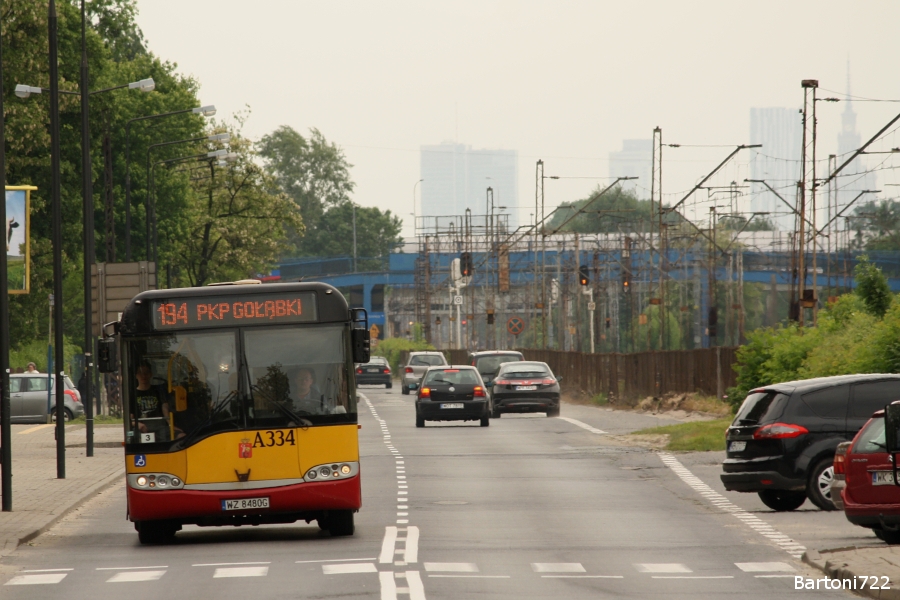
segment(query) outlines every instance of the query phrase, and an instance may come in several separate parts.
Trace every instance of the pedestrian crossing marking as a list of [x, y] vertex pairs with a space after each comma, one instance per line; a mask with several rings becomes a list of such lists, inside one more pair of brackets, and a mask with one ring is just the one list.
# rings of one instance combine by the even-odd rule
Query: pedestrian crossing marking
[[378, 571], [374, 563], [345, 563], [343, 564], [330, 564], [322, 565], [324, 575], [337, 574], [364, 573], [374, 573]]
[[782, 562], [761, 562], [757, 563], [735, 563], [736, 566], [745, 572], [792, 572], [796, 570], [789, 564]]
[[255, 577], [263, 577], [267, 575], [268, 571], [267, 565], [262, 567], [241, 567], [217, 568], [213, 576], [215, 578]]
[[534, 572], [541, 573], [582, 573], [586, 571], [581, 563], [532, 563], [531, 565]]
[[51, 584], [57, 584], [65, 578], [68, 573], [49, 573], [45, 574], [20, 575], [13, 578], [4, 585], [28, 585]]
[[126, 571], [117, 573], [107, 580], [107, 583], [136, 582], [159, 580], [166, 572], [166, 570], [161, 570], [159, 571]]

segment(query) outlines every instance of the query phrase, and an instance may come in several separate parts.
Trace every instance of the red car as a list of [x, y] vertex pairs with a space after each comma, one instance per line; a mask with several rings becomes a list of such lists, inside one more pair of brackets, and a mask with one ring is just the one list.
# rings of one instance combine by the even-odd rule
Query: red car
[[843, 468], [845, 476], [845, 486], [841, 494], [847, 519], [853, 524], [872, 529], [875, 535], [889, 544], [900, 544], [900, 488], [894, 484], [892, 465], [885, 446], [885, 432], [884, 411], [878, 411], [856, 435], [843, 461], [835, 461], [835, 472]]

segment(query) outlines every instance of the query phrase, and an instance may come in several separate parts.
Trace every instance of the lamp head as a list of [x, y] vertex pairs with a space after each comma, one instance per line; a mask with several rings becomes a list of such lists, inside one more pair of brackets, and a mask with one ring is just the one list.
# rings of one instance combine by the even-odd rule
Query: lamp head
[[228, 152], [224, 149], [214, 150], [216, 151], [207, 152], [207, 158], [218, 158], [223, 159], [227, 156]]
[[134, 82], [128, 84], [129, 89], [136, 89], [142, 92], [152, 92], [155, 88], [155, 81], [151, 78], [147, 78]]
[[208, 136], [207, 140], [211, 142], [215, 142], [228, 143], [230, 140], [230, 133], [224, 133], [216, 134]]
[[15, 95], [20, 98], [26, 99], [30, 97], [31, 94], [42, 94], [42, 88], [38, 87], [29, 86], [24, 84], [18, 84], [15, 88]]
[[199, 114], [205, 117], [210, 117], [216, 115], [216, 107], [213, 105], [207, 105], [205, 106], [197, 107], [191, 110], [195, 114]]

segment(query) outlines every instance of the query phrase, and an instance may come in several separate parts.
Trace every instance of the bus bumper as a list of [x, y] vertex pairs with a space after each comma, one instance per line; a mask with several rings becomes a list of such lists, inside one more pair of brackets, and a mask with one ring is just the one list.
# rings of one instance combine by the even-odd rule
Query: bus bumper
[[[358, 475], [344, 480], [325, 482], [308, 482], [286, 486], [245, 490], [182, 490], [148, 491], [127, 488], [129, 520], [133, 521], [168, 520], [188, 524], [206, 525], [284, 523], [318, 518], [322, 513], [333, 510], [358, 510], [361, 506], [361, 494], [360, 477]], [[269, 508], [232, 511], [223, 511], [223, 501], [244, 498], [269, 498]]]

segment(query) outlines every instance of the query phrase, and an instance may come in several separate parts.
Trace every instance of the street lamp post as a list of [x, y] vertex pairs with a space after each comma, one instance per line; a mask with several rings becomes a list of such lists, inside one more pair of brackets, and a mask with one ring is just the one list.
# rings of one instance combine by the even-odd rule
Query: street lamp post
[[[9, 376], [9, 326], [8, 271], [7, 252], [0, 252], [0, 474], [0, 495], [2, 495], [2, 511], [7, 512], [12, 510], [11, 439]], [[0, 219], [5, 223], [7, 218], [5, 196], [6, 173], [5, 168], [5, 123], [2, 94], [0, 94], [0, 181], [4, 188], [4, 197], [0, 207]], [[2, 66], [0, 66], [0, 91], [3, 87]], [[0, 65], [2, 65], [2, 49], [0, 49]], [[2, 48], [2, 39], [0, 39], [0, 48]]]
[[424, 182], [424, 179], [420, 179], [414, 184], [413, 193], [413, 214], [414, 218], [413, 227], [413, 231], [414, 237], [416, 232], [416, 189], [420, 183]]
[[180, 114], [193, 113], [208, 117], [216, 115], [216, 109], [214, 105], [203, 106], [157, 114], [143, 116], [134, 118], [126, 122], [126, 193], [126, 223], [125, 240], [126, 262], [131, 262], [131, 193], [130, 170], [130, 127], [132, 123], [146, 120], [166, 117]]

